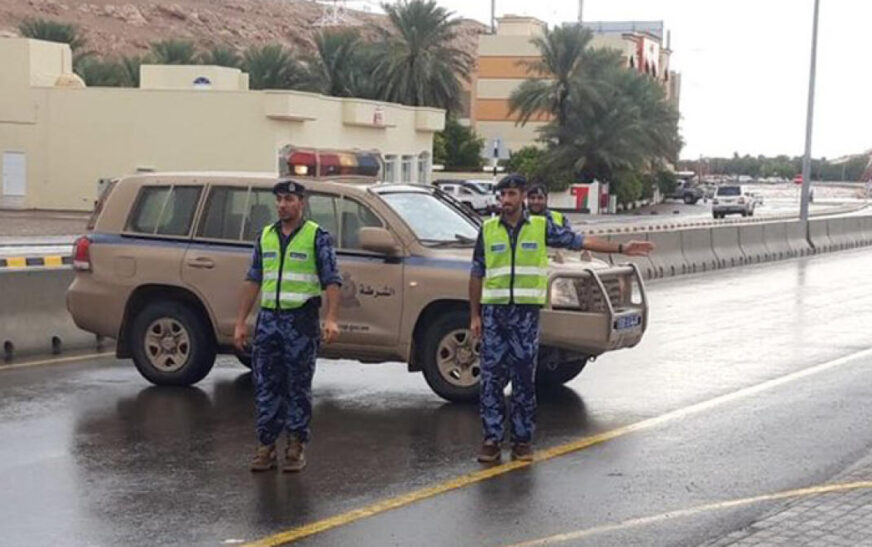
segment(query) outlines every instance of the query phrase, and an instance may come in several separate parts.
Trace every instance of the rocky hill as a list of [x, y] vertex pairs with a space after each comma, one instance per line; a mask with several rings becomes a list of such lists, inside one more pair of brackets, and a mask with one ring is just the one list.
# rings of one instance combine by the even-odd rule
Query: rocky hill
[[[0, 0], [0, 36], [18, 36], [18, 24], [27, 17], [39, 17], [77, 24], [82, 30], [87, 40], [85, 48], [107, 57], [147, 52], [150, 42], [172, 38], [191, 40], [204, 50], [217, 45], [225, 45], [242, 50], [249, 46], [277, 42], [293, 47], [298, 51], [309, 51], [312, 46], [312, 38], [321, 26], [330, 8], [311, 0], [127, 0], [122, 3], [117, 0]], [[477, 45], [477, 35], [487, 28], [473, 20], [462, 20], [455, 45], [474, 55]], [[373, 25], [384, 25], [385, 16], [379, 14], [348, 10], [343, 12], [343, 26], [359, 26], [364, 33], [371, 32]]]

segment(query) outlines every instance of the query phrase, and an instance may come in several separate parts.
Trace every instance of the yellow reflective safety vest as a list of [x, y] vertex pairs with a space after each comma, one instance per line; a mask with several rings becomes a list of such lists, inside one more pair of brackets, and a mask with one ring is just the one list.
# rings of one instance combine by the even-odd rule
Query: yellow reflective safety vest
[[548, 259], [546, 247], [546, 237], [547, 221], [544, 216], [529, 216], [528, 221], [523, 224], [517, 239], [515, 249], [512, 249], [509, 232], [501, 222], [499, 217], [492, 217], [483, 223], [482, 230], [485, 260], [485, 276], [482, 294], [482, 304], [527, 304], [544, 305], [546, 300]]
[[554, 224], [560, 226], [564, 226], [564, 215], [560, 212], [547, 209], [545, 215], [538, 215], [534, 213], [529, 213], [533, 216], [549, 216]]
[[263, 275], [261, 285], [261, 308], [272, 310], [287, 310], [299, 308], [309, 299], [320, 296], [321, 288], [317, 268], [315, 241], [318, 224], [307, 220], [288, 243], [284, 256], [281, 255], [281, 245], [277, 227], [271, 224], [262, 231], [260, 240]]

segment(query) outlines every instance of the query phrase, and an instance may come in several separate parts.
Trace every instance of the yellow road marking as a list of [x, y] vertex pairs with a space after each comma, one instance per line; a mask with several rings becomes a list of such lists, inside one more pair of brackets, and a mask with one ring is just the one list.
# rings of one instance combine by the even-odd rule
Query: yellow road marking
[[6, 257], [6, 267], [11, 268], [22, 268], [26, 267], [26, 257]]
[[58, 267], [63, 266], [63, 257], [58, 255], [53, 256], [43, 256], [43, 262], [44, 266], [51, 267]]
[[17, 364], [5, 365], [0, 365], [0, 371], [10, 370], [63, 363], [114, 356], [115, 352], [100, 352], [102, 353], [86, 354], [82, 355], [59, 358], [36, 361]]
[[677, 518], [692, 516], [713, 511], [743, 506], [768, 501], [773, 501], [797, 497], [872, 488], [872, 481], [861, 481], [857, 482], [823, 485], [785, 491], [775, 493], [725, 501], [644, 517], [626, 520], [615, 524], [598, 526], [566, 533], [558, 534], [539, 539], [513, 544], [507, 547], [533, 547], [553, 544], [576, 540], [594, 535], [657, 523]]
[[656, 427], [665, 423], [689, 416], [778, 386], [828, 370], [860, 358], [872, 355], [872, 348], [870, 348], [745, 388], [651, 418], [595, 435], [583, 437], [578, 440], [535, 453], [533, 463], [514, 461], [469, 473], [441, 483], [377, 502], [364, 507], [262, 538], [246, 545], [259, 547], [282, 545], [372, 516], [517, 470], [541, 462], [574, 452], [635, 432]]

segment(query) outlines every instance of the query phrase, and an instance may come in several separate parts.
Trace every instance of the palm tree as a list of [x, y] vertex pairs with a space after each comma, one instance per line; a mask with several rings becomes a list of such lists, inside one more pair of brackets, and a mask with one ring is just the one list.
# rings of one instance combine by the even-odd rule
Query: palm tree
[[445, 108], [451, 111], [458, 111], [461, 107], [461, 87], [458, 77], [468, 81], [473, 59], [469, 54], [453, 46], [459, 19], [452, 17], [452, 13], [437, 5], [436, 0], [402, 0], [394, 4], [381, 4], [390, 22], [390, 28], [376, 28], [380, 38], [377, 44], [379, 60], [373, 73], [379, 85], [379, 99], [415, 106], [429, 106]]
[[119, 62], [112, 60], [102, 60], [93, 56], [89, 56], [81, 61], [76, 69], [76, 73], [83, 79], [87, 86], [110, 87], [129, 87], [130, 85], [124, 66]]
[[607, 64], [613, 59], [619, 59], [619, 53], [597, 53], [609, 50], [596, 50], [587, 48], [593, 36], [591, 31], [578, 25], [559, 26], [545, 32], [544, 36], [535, 38], [531, 41], [541, 51], [541, 57], [534, 61], [523, 61], [531, 78], [523, 82], [510, 96], [510, 114], [519, 113], [519, 124], [525, 124], [535, 115], [547, 114], [555, 117], [559, 126], [564, 126], [567, 118], [568, 102], [573, 85], [582, 85], [586, 95], [594, 95], [594, 88], [583, 84], [585, 68], [588, 63]]
[[140, 83], [140, 65], [152, 62], [148, 56], [133, 55], [135, 56], [123, 56], [120, 60], [120, 64], [123, 70], [127, 82], [130, 87], [139, 87]]
[[678, 115], [674, 107], [668, 103], [658, 84], [649, 78], [616, 65], [595, 74], [598, 90], [598, 101], [586, 101], [581, 97], [587, 92], [571, 85], [564, 126], [551, 122], [543, 132], [543, 137], [555, 144], [548, 150], [548, 161], [559, 168], [566, 169], [579, 175], [582, 180], [613, 180], [617, 173], [638, 172], [666, 158], [674, 157], [681, 147], [677, 129]]
[[196, 58], [196, 48], [192, 41], [169, 39], [160, 41], [151, 43], [150, 47], [155, 63], [160, 64], [173, 64], [180, 65], [195, 64]]
[[246, 50], [243, 56], [243, 68], [249, 75], [251, 89], [288, 89], [313, 90], [309, 73], [303, 65], [295, 58], [291, 52], [279, 44], [269, 44], [264, 46], [253, 46]]
[[19, 25], [19, 32], [24, 37], [54, 42], [64, 43], [68, 44], [73, 52], [77, 52], [85, 45], [86, 41], [78, 26], [70, 23], [65, 23], [39, 18], [26, 18]]
[[374, 62], [370, 46], [361, 40], [359, 32], [355, 29], [333, 29], [320, 32], [315, 36], [316, 55], [308, 60], [313, 85], [322, 93], [333, 96], [373, 98], [375, 94], [371, 72]]
[[219, 46], [212, 47], [209, 51], [203, 52], [200, 56], [200, 63], [206, 65], [211, 65], [234, 68], [239, 68], [242, 63], [242, 58], [234, 49], [224, 46]]

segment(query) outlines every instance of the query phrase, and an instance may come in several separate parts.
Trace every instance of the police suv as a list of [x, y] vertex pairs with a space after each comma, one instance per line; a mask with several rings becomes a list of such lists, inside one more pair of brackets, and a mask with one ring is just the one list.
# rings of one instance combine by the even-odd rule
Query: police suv
[[[67, 293], [67, 306], [79, 328], [115, 339], [117, 356], [131, 359], [144, 377], [158, 385], [190, 385], [207, 376], [218, 353], [233, 353], [234, 324], [240, 289], [251, 258], [253, 243], [263, 227], [277, 220], [272, 187], [277, 177], [270, 173], [143, 173], [123, 178], [111, 184], [100, 199], [88, 233], [77, 240], [74, 251], [75, 279]], [[433, 186], [377, 183], [378, 155], [354, 152], [355, 161], [342, 160], [342, 172], [327, 170], [333, 163], [328, 151], [289, 149], [284, 152], [281, 171], [302, 177], [308, 189], [304, 215], [332, 234], [343, 281], [339, 314], [340, 334], [336, 343], [322, 346], [322, 356], [372, 362], [406, 361], [410, 371], [421, 371], [434, 392], [451, 401], [474, 400], [478, 395], [480, 344], [470, 336], [467, 290], [472, 252], [481, 220], [453, 198]], [[547, 301], [541, 316], [541, 345], [537, 380], [549, 384], [565, 383], [578, 375], [589, 361], [605, 352], [637, 345], [647, 327], [648, 307], [641, 275], [634, 265], [615, 265], [555, 251], [549, 266]]]

